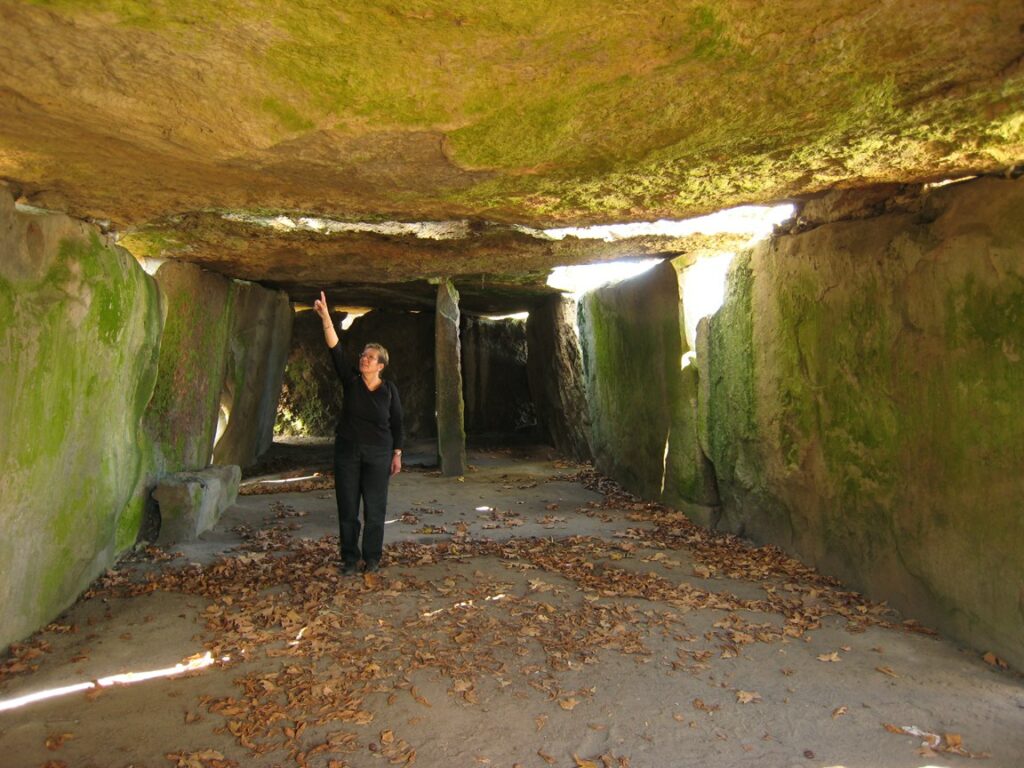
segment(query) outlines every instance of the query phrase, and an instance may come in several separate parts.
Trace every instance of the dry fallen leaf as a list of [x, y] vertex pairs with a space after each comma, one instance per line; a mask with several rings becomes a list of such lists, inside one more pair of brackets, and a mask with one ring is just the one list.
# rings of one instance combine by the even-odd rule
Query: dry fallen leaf
[[991, 652], [987, 652], [981, 658], [989, 665], [998, 667], [1002, 669], [1008, 669], [1008, 663], [993, 653]]
[[824, 662], [839, 662], [841, 659], [838, 652], [830, 652], [832, 653], [822, 654], [817, 656], [817, 660]]
[[574, 697], [570, 697], [566, 699], [559, 700], [559, 706], [563, 709], [569, 711], [573, 710], [580, 702]]
[[596, 762], [588, 759], [582, 759], [574, 753], [573, 756], [575, 763], [576, 768], [602, 768]]
[[52, 734], [47, 737], [45, 741], [46, 748], [51, 751], [55, 751], [61, 748], [66, 741], [74, 738], [74, 733], [65, 732], [64, 733]]
[[556, 763], [556, 759], [552, 756], [546, 753], [542, 750], [538, 749], [537, 753], [547, 764], [552, 765]]
[[535, 723], [537, 732], [541, 731], [546, 725], [548, 720], [548, 715], [540, 715], [535, 718]]
[[760, 693], [740, 690], [735, 693], [736, 695], [737, 701], [742, 704], [747, 704], [761, 701]]
[[891, 667], [887, 666], [880, 666], [875, 668], [875, 670], [883, 674], [893, 678], [899, 678], [899, 676]]
[[848, 708], [845, 706], [841, 706], [832, 711], [832, 718], [836, 719], [848, 713]]

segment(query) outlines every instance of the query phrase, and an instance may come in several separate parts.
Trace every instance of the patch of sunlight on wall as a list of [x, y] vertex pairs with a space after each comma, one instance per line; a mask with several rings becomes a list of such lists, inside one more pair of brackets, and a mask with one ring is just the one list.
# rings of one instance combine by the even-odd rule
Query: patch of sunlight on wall
[[571, 294], [577, 298], [583, 294], [604, 285], [619, 282], [636, 276], [649, 270], [659, 263], [661, 259], [645, 259], [641, 260], [624, 261], [584, 265], [557, 267], [552, 270], [547, 279], [548, 286]]
[[[683, 271], [680, 278], [686, 342], [689, 349], [694, 350], [696, 346], [696, 328], [700, 319], [714, 314], [721, 306], [724, 300], [728, 269], [735, 255], [728, 252], [702, 258]], [[685, 354], [682, 368], [688, 364]]]

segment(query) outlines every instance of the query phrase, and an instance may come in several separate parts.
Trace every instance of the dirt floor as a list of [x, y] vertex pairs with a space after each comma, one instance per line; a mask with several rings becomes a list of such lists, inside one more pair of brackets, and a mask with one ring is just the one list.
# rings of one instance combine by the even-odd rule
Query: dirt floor
[[[534, 449], [471, 451], [472, 470], [463, 478], [442, 478], [428, 467], [411, 466], [392, 482], [383, 572], [344, 578], [339, 575], [333, 492], [323, 476], [277, 483], [249, 480], [248, 491], [289, 491], [245, 495], [202, 540], [162, 550], [141, 547], [53, 624], [15, 648], [0, 668], [0, 766], [94, 767], [348, 766], [707, 767], [855, 768], [978, 765], [1008, 768], [1024, 766], [1024, 678], [949, 642], [780, 554], [695, 528], [680, 513], [634, 499], [586, 468], [559, 462]], [[315, 446], [279, 447], [262, 470], [299, 478], [327, 468], [328, 451]], [[114, 675], [162, 670], [173, 676], [116, 680]], [[18, 705], [22, 697], [40, 692], [62, 695]], [[430, 455], [412, 453], [409, 464], [426, 463]]]

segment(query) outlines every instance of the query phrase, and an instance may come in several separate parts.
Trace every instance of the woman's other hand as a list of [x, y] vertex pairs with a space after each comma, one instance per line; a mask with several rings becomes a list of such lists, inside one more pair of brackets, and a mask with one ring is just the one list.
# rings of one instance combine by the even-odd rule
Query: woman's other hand
[[402, 464], [402, 459], [401, 454], [393, 454], [390, 470], [390, 475], [392, 476], [396, 475], [401, 472]]

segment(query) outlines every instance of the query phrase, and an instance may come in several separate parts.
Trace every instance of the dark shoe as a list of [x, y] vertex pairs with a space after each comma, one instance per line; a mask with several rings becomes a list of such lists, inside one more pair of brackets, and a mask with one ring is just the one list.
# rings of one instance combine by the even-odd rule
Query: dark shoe
[[357, 571], [357, 564], [353, 562], [344, 562], [341, 568], [341, 575], [345, 576], [354, 575]]
[[380, 571], [380, 565], [379, 561], [372, 560], [366, 562], [365, 572], [370, 573], [374, 573]]

